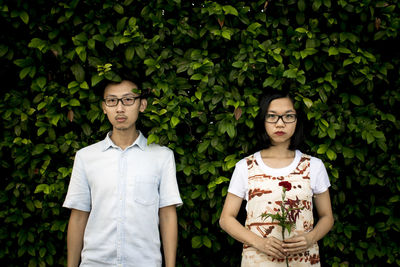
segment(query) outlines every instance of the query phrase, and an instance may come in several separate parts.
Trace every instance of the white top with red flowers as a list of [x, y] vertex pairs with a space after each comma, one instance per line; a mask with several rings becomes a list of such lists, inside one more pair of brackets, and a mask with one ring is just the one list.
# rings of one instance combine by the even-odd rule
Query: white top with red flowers
[[[248, 201], [248, 168], [245, 157], [237, 163], [231, 179], [229, 187], [228, 192], [240, 197]], [[315, 157], [311, 157], [310, 164], [310, 181], [313, 194], [319, 194], [324, 192], [331, 186], [329, 179], [326, 169], [322, 161]], [[295, 157], [291, 164], [283, 168], [272, 168], [263, 163], [260, 152], [256, 152], [254, 155], [256, 160], [260, 167], [266, 173], [273, 176], [284, 176], [290, 174], [298, 165], [303, 153], [297, 149], [295, 152]]]

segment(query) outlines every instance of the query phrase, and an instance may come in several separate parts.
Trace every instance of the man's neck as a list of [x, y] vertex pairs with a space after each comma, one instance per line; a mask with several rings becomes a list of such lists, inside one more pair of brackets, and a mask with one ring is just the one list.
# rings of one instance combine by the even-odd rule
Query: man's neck
[[114, 144], [121, 148], [123, 150], [124, 150], [129, 146], [133, 144], [138, 137], [140, 132], [135, 129], [137, 128], [133, 128], [133, 129], [126, 130], [122, 130], [114, 129], [113, 130], [111, 137], [110, 137]]

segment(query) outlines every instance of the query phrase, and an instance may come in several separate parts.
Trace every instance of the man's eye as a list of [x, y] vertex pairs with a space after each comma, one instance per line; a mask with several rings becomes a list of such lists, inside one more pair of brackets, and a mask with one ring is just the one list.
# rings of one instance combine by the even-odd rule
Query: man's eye
[[107, 102], [110, 103], [114, 103], [118, 100], [116, 99], [107, 99]]
[[125, 100], [124, 101], [130, 102], [134, 101], [134, 98], [128, 97], [123, 99]]

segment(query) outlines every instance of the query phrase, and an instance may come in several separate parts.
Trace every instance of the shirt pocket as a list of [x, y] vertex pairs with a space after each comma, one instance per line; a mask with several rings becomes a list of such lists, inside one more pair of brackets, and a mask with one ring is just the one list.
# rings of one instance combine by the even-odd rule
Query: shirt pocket
[[148, 206], [153, 205], [157, 203], [159, 198], [158, 185], [158, 180], [159, 180], [157, 176], [135, 176], [134, 197], [134, 201], [142, 205]]

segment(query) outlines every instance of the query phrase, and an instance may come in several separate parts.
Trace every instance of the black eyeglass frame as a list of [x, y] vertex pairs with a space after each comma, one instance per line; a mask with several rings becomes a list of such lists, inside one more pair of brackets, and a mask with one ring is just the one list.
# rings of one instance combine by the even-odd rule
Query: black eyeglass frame
[[[130, 106], [134, 105], [137, 99], [142, 97], [140, 96], [128, 96], [130, 97], [114, 98], [115, 97], [105, 98], [103, 100], [104, 102], [107, 107], [114, 107], [118, 106], [118, 105], [121, 100], [122, 105], [126, 106]], [[114, 105], [108, 105], [106, 100], [108, 99], [116, 99], [117, 101], [118, 102]], [[123, 102], [128, 98], [133, 98], [134, 100], [132, 104], [127, 104]]]
[[[287, 124], [288, 123], [293, 123], [297, 121], [297, 114], [287, 114], [281, 115], [271, 114], [267, 114], [265, 117], [265, 122], [268, 123], [276, 123], [281, 119], [283, 123]], [[277, 118], [275, 122], [273, 122], [267, 121], [267, 116], [270, 115], [277, 116]], [[289, 115], [293, 116], [295, 117], [294, 121], [289, 122], [285, 121], [284, 116], [288, 116]]]

